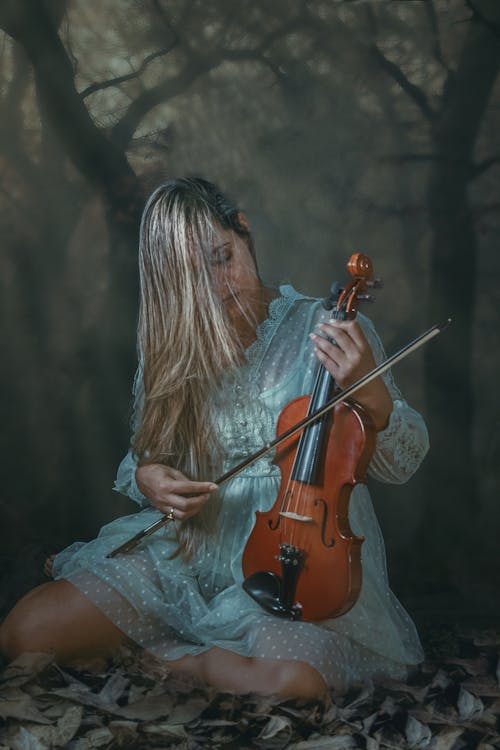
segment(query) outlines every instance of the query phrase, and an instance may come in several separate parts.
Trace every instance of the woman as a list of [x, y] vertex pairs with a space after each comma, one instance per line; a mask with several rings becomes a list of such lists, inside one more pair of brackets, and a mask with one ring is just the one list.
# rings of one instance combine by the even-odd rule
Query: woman
[[[319, 696], [329, 687], [344, 689], [352, 682], [380, 673], [401, 678], [423, 655], [413, 623], [388, 588], [383, 541], [366, 486], [357, 486], [350, 500], [350, 521], [355, 533], [364, 535], [362, 592], [355, 606], [344, 616], [321, 623], [293, 622], [269, 615], [242, 590], [241, 555], [253, 525], [255, 510], [267, 509], [274, 503], [281, 476], [271, 457], [265, 456], [220, 489], [210, 481], [273, 438], [278, 413], [291, 398], [310, 392], [318, 359], [343, 388], [370, 370], [385, 355], [371, 323], [361, 314], [356, 321], [332, 322], [319, 301], [300, 294], [287, 285], [276, 290], [265, 287], [258, 274], [247, 218], [212, 184], [198, 178], [168, 181], [154, 192], [145, 208], [141, 228], [140, 253], [141, 300], [138, 329], [139, 366], [134, 385], [135, 408], [131, 449], [119, 467], [115, 488], [138, 502], [142, 511], [107, 524], [93, 542], [74, 544], [56, 557], [53, 567], [55, 581], [39, 587], [22, 599], [3, 623], [0, 633], [2, 649], [11, 658], [25, 650], [53, 651], [61, 663], [110, 654], [128, 639], [167, 661], [174, 670], [187, 671], [222, 689], [307, 697]], [[403, 482], [416, 470], [427, 449], [427, 435], [421, 417], [407, 405], [388, 374], [364, 387], [355, 396], [371, 414], [379, 434], [369, 473], [380, 481]], [[158, 518], [159, 511], [175, 520], [130, 553], [107, 560], [106, 553]]]

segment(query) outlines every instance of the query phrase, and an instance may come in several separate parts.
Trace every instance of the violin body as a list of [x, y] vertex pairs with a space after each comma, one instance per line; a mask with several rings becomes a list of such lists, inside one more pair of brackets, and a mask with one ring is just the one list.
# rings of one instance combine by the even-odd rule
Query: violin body
[[[349, 498], [355, 484], [366, 481], [367, 467], [374, 450], [376, 431], [370, 415], [360, 404], [348, 400], [340, 402], [327, 414], [282, 441], [275, 459], [281, 470], [281, 482], [276, 502], [269, 512], [257, 512], [255, 525], [243, 553], [244, 590], [266, 610], [280, 617], [318, 621], [333, 618], [347, 612], [357, 600], [362, 584], [361, 553], [362, 537], [354, 535], [349, 525], [348, 510]], [[336, 282], [331, 288], [331, 295], [323, 302], [326, 309], [333, 310], [332, 319], [353, 319], [357, 311], [357, 300], [372, 298], [366, 291], [376, 285], [370, 258], [359, 253], [352, 256], [346, 266], [353, 279], [344, 289]], [[311, 396], [302, 396], [290, 402], [282, 411], [278, 420], [277, 432], [280, 436], [327, 404], [337, 385], [324, 366], [319, 363]]]
[[[349, 524], [348, 507], [350, 493], [356, 483], [365, 481], [367, 467], [375, 445], [375, 428], [370, 417], [360, 404], [353, 402], [341, 402], [334, 408], [332, 416], [328, 416], [328, 438], [322, 447], [321, 468], [314, 484], [291, 479], [300, 432], [281, 445], [274, 461], [280, 468], [282, 478], [276, 502], [268, 512], [256, 512], [256, 522], [245, 549], [242, 562], [246, 583], [253, 580], [258, 590], [256, 597], [246, 584], [245, 589], [267, 609], [280, 616], [309, 621], [318, 621], [335, 617], [347, 612], [357, 600], [362, 584], [361, 548], [364, 538], [353, 534]], [[302, 396], [290, 402], [281, 413], [277, 425], [277, 434], [282, 434], [309, 413], [311, 396]], [[296, 559], [289, 547], [300, 549], [300, 560]]]

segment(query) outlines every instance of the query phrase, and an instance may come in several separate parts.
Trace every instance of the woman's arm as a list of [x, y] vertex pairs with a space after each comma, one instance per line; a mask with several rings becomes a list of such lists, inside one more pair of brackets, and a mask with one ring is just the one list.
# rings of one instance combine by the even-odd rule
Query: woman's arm
[[[374, 420], [377, 431], [376, 449], [369, 467], [369, 473], [380, 481], [396, 483], [405, 482], [417, 469], [428, 449], [428, 437], [424, 422], [419, 414], [410, 408], [395, 385], [391, 373], [386, 373], [357, 392], [354, 396], [370, 413]], [[312, 338], [318, 358], [333, 376], [340, 387], [345, 388], [367, 373], [386, 358], [384, 350], [371, 321], [359, 314], [356, 321], [338, 321], [321, 323]], [[335, 344], [317, 334], [335, 339]]]
[[[419, 467], [429, 449], [429, 438], [425, 423], [421, 415], [408, 405], [395, 383], [390, 370], [382, 376], [392, 400], [393, 406], [387, 426], [377, 434], [376, 448], [368, 470], [370, 475], [380, 481], [390, 483], [403, 483], [409, 479]], [[361, 322], [377, 364], [386, 359], [386, 353], [372, 322], [367, 318], [363, 316]]]
[[[143, 507], [152, 505], [165, 514], [173, 511], [176, 520], [185, 520], [197, 514], [212, 492], [219, 488], [211, 482], [194, 482], [177, 470], [162, 464], [147, 464], [139, 467], [137, 458], [131, 447], [119, 466], [113, 490], [125, 495]], [[140, 422], [144, 398], [141, 363], [140, 363], [134, 379], [133, 389], [134, 403], [131, 423], [134, 436]]]
[[[141, 507], [147, 507], [150, 503], [149, 499], [140, 491], [135, 476], [138, 463], [131, 447], [118, 467], [116, 478], [112, 489], [127, 496], [135, 502]], [[133, 405], [131, 421], [132, 435], [130, 443], [132, 447], [134, 435], [138, 427], [141, 417], [144, 398], [143, 383], [143, 371], [142, 364], [140, 361], [134, 378], [132, 390], [133, 398]]]
[[135, 502], [141, 507], [146, 507], [151, 504], [149, 500], [139, 489], [136, 479], [137, 462], [136, 458], [130, 449], [121, 462], [118, 468], [116, 478], [112, 489], [122, 494], [127, 496]]

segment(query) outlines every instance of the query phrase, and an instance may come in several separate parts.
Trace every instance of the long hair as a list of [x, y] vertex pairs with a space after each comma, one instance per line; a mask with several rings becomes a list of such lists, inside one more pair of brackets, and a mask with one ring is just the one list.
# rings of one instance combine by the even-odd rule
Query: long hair
[[[140, 277], [140, 302], [137, 343], [139, 359], [142, 363], [144, 399], [132, 447], [140, 464], [161, 463], [175, 467], [194, 480], [207, 481], [215, 478], [221, 459], [220, 449], [215, 438], [211, 398], [223, 375], [241, 362], [242, 351], [214, 287], [209, 257], [219, 228], [231, 229], [246, 238], [253, 257], [253, 247], [249, 233], [239, 222], [238, 209], [214, 184], [200, 178], [172, 179], [159, 186], [150, 197], [143, 212], [140, 233], [139, 263]], [[217, 493], [213, 493], [198, 515], [180, 524], [178, 532], [179, 548], [188, 559], [214, 529], [220, 502]]]

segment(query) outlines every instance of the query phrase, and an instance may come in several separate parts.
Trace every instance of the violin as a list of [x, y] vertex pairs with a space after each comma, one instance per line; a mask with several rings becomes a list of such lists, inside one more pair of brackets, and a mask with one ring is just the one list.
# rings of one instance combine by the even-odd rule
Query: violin
[[[294, 452], [293, 447], [302, 433], [317, 437], [323, 436], [327, 431], [326, 424], [336, 437], [342, 437], [349, 424], [357, 420], [364, 421], [367, 445], [360, 453], [355, 481], [362, 481], [369, 461], [370, 443], [374, 436], [374, 430], [363, 406], [347, 400], [364, 386], [444, 331], [452, 321], [448, 319], [443, 323], [433, 325], [344, 390], [334, 393], [321, 407], [314, 409], [316, 401], [321, 402], [331, 387], [320, 367], [312, 396], [300, 397], [289, 404], [306, 404], [310, 398], [310, 413], [289, 427], [286, 406], [278, 421], [278, 436], [216, 479], [214, 483], [220, 486], [273, 450], [281, 448], [275, 459], [280, 457], [293, 468], [294, 459], [290, 458], [294, 453], [300, 455], [304, 474], [293, 475], [289, 470], [287, 482], [294, 482], [301, 505], [290, 509], [290, 494], [279, 495], [284, 508], [275, 506], [267, 520], [282, 534], [288, 529], [290, 549], [276, 549], [276, 535], [271, 542], [271, 550], [264, 561], [256, 552], [251, 533], [244, 554], [245, 590], [258, 601], [278, 614], [295, 619], [310, 616], [324, 619], [335, 615], [323, 613], [323, 607], [309, 603], [302, 573], [312, 563], [307, 555], [315, 542], [331, 551], [336, 547], [344, 550], [343, 564], [347, 579], [337, 584], [338, 574], [329, 564], [320, 572], [330, 577], [329, 589], [340, 594], [336, 617], [346, 611], [355, 603], [361, 587], [360, 548], [364, 538], [352, 535], [348, 521], [348, 490], [353, 478], [348, 476], [343, 484], [333, 476], [339, 490], [336, 516], [326, 505], [325, 497], [313, 497], [312, 508], [314, 515], [297, 512], [303, 509], [304, 497], [301, 492], [301, 484], [307, 485], [307, 477], [325, 484], [325, 455], [314, 450], [315, 437], [302, 440], [303, 450]], [[173, 521], [171, 515], [165, 514], [105, 554], [109, 559], [132, 551], [148, 537]], [[355, 280], [344, 290], [336, 283], [332, 288], [332, 296], [339, 296], [336, 304], [338, 316], [355, 314], [357, 298], [370, 298], [369, 294], [361, 293], [362, 286]], [[366, 288], [377, 285], [372, 278], [371, 263], [365, 255], [354, 255], [348, 265], [351, 269], [368, 264], [367, 276], [364, 281]], [[309, 524], [316, 524], [316, 536], [309, 539], [309, 550], [304, 550], [296, 542], [304, 543], [301, 535]], [[315, 589], [320, 601], [325, 593], [321, 581], [308, 580], [308, 586]], [[340, 441], [342, 447], [338, 455], [351, 459], [347, 444]], [[276, 566], [286, 561], [274, 559], [280, 557], [287, 558], [291, 555], [291, 565]], [[305, 430], [316, 423], [324, 426], [312, 431]], [[290, 522], [295, 520], [299, 521], [294, 532]], [[337, 529], [338, 540], [331, 535], [332, 529]], [[345, 545], [341, 548], [338, 539], [344, 536]], [[334, 410], [334, 419], [328, 420], [328, 414]], [[349, 555], [355, 564], [348, 567]], [[264, 529], [263, 536], [268, 539], [268, 532]], [[267, 515], [257, 513], [258, 519]], [[303, 603], [308, 600], [305, 613]], [[308, 460], [314, 453], [315, 461]], [[329, 297], [327, 308], [333, 302]], [[337, 557], [342, 556], [335, 550]]]
[[[364, 538], [353, 533], [349, 525], [348, 510], [351, 492], [358, 483], [366, 482], [366, 471], [375, 447], [376, 431], [372, 418], [362, 405], [352, 400], [342, 400], [325, 415], [282, 443], [274, 458], [281, 471], [281, 481], [276, 501], [269, 511], [256, 513], [256, 521], [243, 553], [244, 590], [266, 610], [279, 617], [317, 621], [336, 617], [348, 611], [358, 599], [362, 583], [361, 548]], [[323, 306], [332, 310], [332, 320], [354, 319], [360, 299], [372, 299], [368, 290], [381, 284], [374, 279], [372, 263], [368, 256], [358, 253], [349, 258], [347, 269], [352, 278], [345, 289], [336, 281]], [[319, 410], [330, 400], [336, 388], [335, 380], [319, 361], [312, 394], [296, 398], [284, 407], [278, 419], [277, 434], [282, 435], [292, 426]]]

